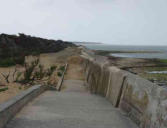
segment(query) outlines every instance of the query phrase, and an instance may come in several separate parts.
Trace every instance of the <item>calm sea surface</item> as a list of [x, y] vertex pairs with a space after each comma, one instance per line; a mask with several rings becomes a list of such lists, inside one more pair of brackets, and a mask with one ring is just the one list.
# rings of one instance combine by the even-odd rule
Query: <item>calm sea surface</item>
[[160, 53], [115, 53], [111, 55], [118, 57], [122, 57], [139, 58], [154, 58], [167, 59], [167, 46], [136, 46], [128, 45], [130, 46], [126, 45], [127, 46], [119, 45], [115, 45], [99, 44], [81, 44], [83, 45], [90, 49], [96, 50], [100, 50], [117, 51], [153, 51], [162, 52]]

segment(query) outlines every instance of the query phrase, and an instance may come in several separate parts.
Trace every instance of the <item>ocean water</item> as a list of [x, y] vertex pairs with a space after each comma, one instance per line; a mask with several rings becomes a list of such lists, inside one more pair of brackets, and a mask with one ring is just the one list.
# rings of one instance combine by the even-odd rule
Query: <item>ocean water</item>
[[81, 44], [83, 45], [90, 49], [96, 50], [100, 50], [115, 51], [152, 51], [161, 52], [159, 53], [115, 53], [111, 54], [112, 56], [121, 57], [138, 58], [154, 58], [167, 59], [167, 45], [165, 46], [140, 46], [124, 45], [115, 45], [99, 44]]

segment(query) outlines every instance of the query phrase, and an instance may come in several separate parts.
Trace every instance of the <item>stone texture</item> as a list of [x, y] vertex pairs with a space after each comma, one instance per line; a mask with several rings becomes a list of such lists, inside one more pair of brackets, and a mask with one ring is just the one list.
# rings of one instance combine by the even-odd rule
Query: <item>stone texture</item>
[[167, 127], [166, 123], [166, 119], [167, 109], [166, 99], [167, 90], [164, 88], [158, 86], [138, 76], [132, 74], [128, 76], [125, 83], [124, 84], [124, 91], [122, 95], [121, 103], [120, 104], [120, 108], [127, 112], [131, 119], [134, 121], [143, 128], [163, 128]]
[[102, 63], [98, 63], [100, 62], [96, 59], [97, 60], [90, 60], [86, 59], [85, 62], [84, 66], [85, 70], [86, 81], [85, 81], [89, 87], [90, 91], [93, 93], [101, 95], [107, 98], [113, 105], [114, 106], [116, 106], [119, 102], [118, 100], [120, 99], [123, 83], [123, 81], [125, 77], [128, 73], [121, 70], [115, 67], [111, 67], [107, 66], [107, 62], [106, 64]]
[[115, 106], [120, 108], [138, 125], [142, 128], [167, 128], [167, 88], [164, 88], [154, 84], [138, 76], [125, 71], [119, 69], [115, 67], [110, 67], [108, 64], [107, 60], [103, 61], [98, 61], [101, 59], [96, 60], [96, 57], [92, 58], [90, 58], [88, 53], [87, 56], [83, 56], [85, 59], [85, 64], [84, 64], [86, 79], [86, 85], [88, 85], [92, 93], [98, 94], [104, 96]]
[[106, 95], [106, 97], [115, 107], [119, 105], [119, 101], [121, 97], [123, 87], [123, 83], [126, 77], [127, 73], [122, 71], [119, 69], [115, 67], [109, 67], [108, 69], [110, 73], [109, 76], [108, 87]]

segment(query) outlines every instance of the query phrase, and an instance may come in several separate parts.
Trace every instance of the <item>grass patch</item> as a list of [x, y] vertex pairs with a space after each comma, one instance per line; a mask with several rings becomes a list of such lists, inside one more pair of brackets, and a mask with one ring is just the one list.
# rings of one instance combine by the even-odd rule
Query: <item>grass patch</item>
[[5, 58], [7, 59], [4, 59], [0, 61], [0, 65], [1, 67], [5, 67], [14, 66], [16, 64], [14, 60], [15, 59], [9, 58]]
[[8, 90], [8, 87], [4, 88], [2, 88], [1, 87], [0, 92], [4, 92], [4, 91]]
[[159, 61], [162, 63], [167, 64], [167, 59], [160, 59]]
[[141, 76], [149, 80], [151, 80], [155, 79], [159, 81], [167, 81], [167, 74], [142, 74]]
[[167, 67], [147, 67], [142, 69], [144, 70], [142, 71], [149, 71], [147, 72], [156, 71], [167, 71]]

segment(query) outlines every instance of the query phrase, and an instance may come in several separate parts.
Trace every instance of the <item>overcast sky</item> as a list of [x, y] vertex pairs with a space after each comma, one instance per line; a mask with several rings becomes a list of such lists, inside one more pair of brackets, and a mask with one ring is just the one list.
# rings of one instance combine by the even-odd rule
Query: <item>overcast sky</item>
[[14, 34], [21, 33], [53, 39], [60, 39], [74, 41], [80, 41], [101, 42], [111, 44], [131, 44], [136, 45], [138, 44], [143, 45], [147, 44], [148, 45], [152, 44], [155, 45], [167, 45], [167, 0], [0, 0], [0, 33]]

